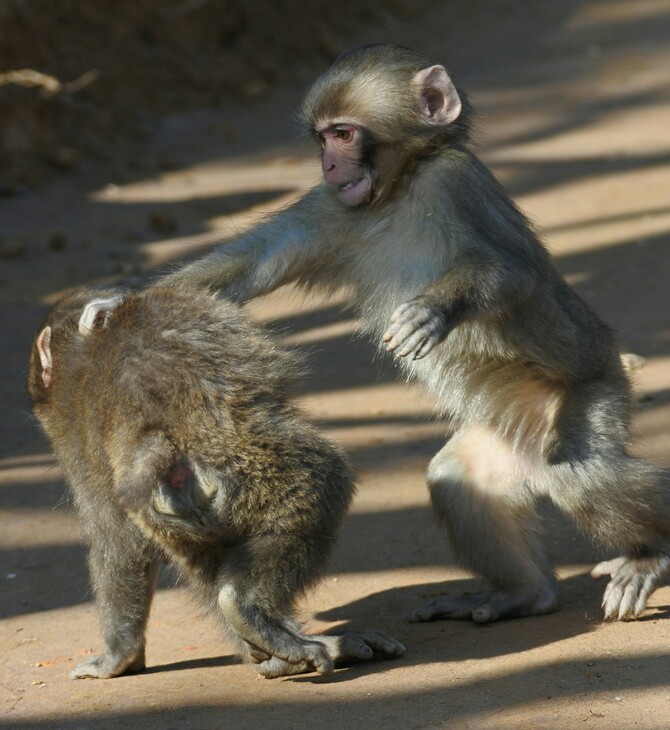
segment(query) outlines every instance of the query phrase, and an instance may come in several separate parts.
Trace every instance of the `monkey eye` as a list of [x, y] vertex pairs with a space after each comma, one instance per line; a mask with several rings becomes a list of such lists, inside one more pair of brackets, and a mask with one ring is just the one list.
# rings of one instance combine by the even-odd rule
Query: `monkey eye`
[[334, 131], [335, 137], [340, 140], [344, 142], [350, 142], [353, 138], [353, 134], [352, 130], [346, 127], [336, 127]]

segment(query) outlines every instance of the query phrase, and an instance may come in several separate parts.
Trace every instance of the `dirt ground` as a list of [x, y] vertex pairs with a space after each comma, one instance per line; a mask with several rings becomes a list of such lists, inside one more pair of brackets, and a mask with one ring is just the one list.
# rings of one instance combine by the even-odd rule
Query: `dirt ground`
[[[644, 728], [670, 728], [670, 587], [658, 590], [641, 622], [603, 624], [599, 604], [604, 586], [589, 578], [590, 567], [602, 556], [556, 513], [547, 510], [547, 537], [562, 586], [560, 613], [480, 627], [467, 622], [407, 623], [408, 612], [437, 592], [472, 590], [478, 583], [456, 566], [429, 510], [424, 480], [425, 465], [443, 441], [443, 426], [430, 420], [431, 404], [419, 389], [396, 381], [392, 365], [355, 333], [356, 324], [335, 300], [307, 299], [288, 288], [251, 304], [252, 312], [307, 355], [313, 373], [302, 382], [299, 400], [327, 435], [345, 445], [357, 468], [360, 487], [325, 580], [301, 605], [301, 613], [314, 631], [339, 625], [380, 627], [407, 644], [406, 657], [340, 669], [332, 676], [263, 680], [236, 659], [214, 620], [194, 608], [185, 589], [174, 587], [167, 572], [162, 578], [148, 628], [148, 670], [142, 674], [108, 681], [69, 681], [66, 673], [82, 656], [100, 649], [99, 631], [87, 584], [84, 547], [57, 465], [31, 417], [24, 393], [25, 364], [32, 334], [57, 294], [78, 283], [143, 279], [234, 235], [264, 212], [280, 207], [319, 178], [312, 146], [294, 135], [292, 115], [303, 89], [297, 84], [278, 86], [268, 96], [167, 117], [156, 125], [133, 170], [85, 163], [42, 188], [0, 200], [0, 521], [0, 728], [293, 728], [311, 726], [330, 728]], [[646, 357], [646, 365], [636, 376], [640, 407], [636, 420], [637, 452], [667, 466], [670, 459], [670, 0], [535, 0], [498, 2], [433, 3], [431, 10], [347, 37], [345, 45], [390, 39], [413, 47], [448, 65], [479, 108], [477, 148], [537, 224], [568, 281], [619, 331], [623, 347]]]

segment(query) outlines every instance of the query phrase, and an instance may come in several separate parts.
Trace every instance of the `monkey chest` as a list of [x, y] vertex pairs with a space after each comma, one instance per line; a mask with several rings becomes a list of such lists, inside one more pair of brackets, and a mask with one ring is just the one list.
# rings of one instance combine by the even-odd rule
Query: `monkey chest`
[[423, 227], [417, 226], [414, 218], [399, 217], [393, 224], [363, 232], [349, 262], [350, 283], [354, 291], [355, 302], [366, 320], [381, 320], [385, 326], [392, 311], [401, 303], [419, 294], [429, 285], [442, 276], [449, 266], [449, 253], [444, 237], [430, 225]]

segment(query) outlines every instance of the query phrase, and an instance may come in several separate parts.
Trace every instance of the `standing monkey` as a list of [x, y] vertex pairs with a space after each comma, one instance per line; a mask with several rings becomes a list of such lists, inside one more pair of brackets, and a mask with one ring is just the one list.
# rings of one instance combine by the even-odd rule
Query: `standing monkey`
[[292, 615], [294, 600], [319, 579], [354, 490], [349, 467], [338, 450], [318, 436], [287, 400], [287, 387], [296, 370], [294, 359], [251, 326], [234, 306], [203, 292], [156, 287], [144, 293], [80, 291], [63, 299], [53, 309], [30, 352], [29, 389], [35, 412], [52, 442], [72, 489], [90, 543], [89, 568], [102, 622], [105, 652], [77, 666], [70, 676], [106, 678], [145, 668], [145, 633], [159, 556], [165, 556], [199, 588], [206, 606], [218, 609], [231, 633], [264, 676], [271, 677], [307, 671], [331, 672], [335, 662], [372, 658], [374, 650], [391, 657], [405, 652], [401, 644], [378, 632], [349, 632], [338, 636], [304, 635]]
[[460, 562], [490, 580], [491, 590], [473, 595], [437, 598], [413, 614], [417, 622], [438, 618], [470, 618], [478, 622], [550, 612], [557, 607], [557, 587], [538, 532], [537, 500], [546, 495], [600, 545], [622, 551], [622, 557], [597, 565], [592, 575], [611, 575], [602, 605], [607, 619], [639, 617], [651, 592], [662, 583], [670, 568], [670, 497], [657, 469], [627, 454], [631, 396], [612, 332], [562, 279], [529, 224], [491, 173], [467, 147], [471, 108], [444, 68], [417, 53], [395, 45], [360, 47], [342, 55], [308, 92], [301, 112], [320, 145], [324, 181], [296, 203], [235, 240], [165, 279], [173, 286], [209, 286], [238, 301], [246, 301], [290, 281], [331, 291], [345, 287], [369, 334], [397, 356], [406, 374], [421, 380], [436, 397], [438, 411], [448, 415], [453, 434], [429, 466], [428, 479], [433, 505]]

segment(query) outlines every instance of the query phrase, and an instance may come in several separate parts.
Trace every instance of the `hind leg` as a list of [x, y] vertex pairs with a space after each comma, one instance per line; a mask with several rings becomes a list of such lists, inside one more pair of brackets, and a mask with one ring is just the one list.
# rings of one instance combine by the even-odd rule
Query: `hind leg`
[[316, 671], [320, 674], [330, 674], [336, 665], [352, 661], [368, 661], [376, 656], [397, 657], [405, 653], [404, 646], [381, 632], [371, 631], [348, 631], [338, 635], [308, 635], [301, 632], [297, 624], [288, 617], [272, 617], [248, 595], [244, 595], [230, 583], [221, 588], [218, 600], [220, 608], [228, 625], [233, 629], [246, 647], [250, 660], [258, 665], [258, 672], [268, 678]]
[[602, 546], [622, 552], [623, 556], [599, 564], [592, 572], [593, 577], [611, 576], [602, 603], [606, 619], [636, 619], [644, 611], [649, 595], [666, 580], [670, 571], [670, 495], [668, 476], [656, 467], [627, 453], [628, 417], [626, 402], [618, 391], [612, 390], [618, 385], [604, 381], [588, 383], [574, 389], [563, 405], [557, 425], [558, 438], [538, 485], [581, 529]]
[[578, 526], [600, 544], [624, 552], [620, 557], [599, 563], [591, 572], [592, 578], [610, 576], [602, 602], [605, 620], [634, 620], [644, 612], [649, 596], [666, 581], [670, 573], [670, 508], [656, 469], [650, 465], [629, 456], [622, 450], [618, 453], [594, 454], [567, 473], [565, 467], [553, 470], [554, 502], [574, 519]]
[[102, 655], [91, 657], [70, 672], [70, 678], [109, 678], [142, 670], [145, 666], [145, 631], [157, 574], [157, 564], [153, 550], [148, 540], [130, 520], [109, 503], [102, 502], [88, 505], [82, 510], [92, 539], [89, 555], [89, 568], [103, 631], [104, 649]]
[[315, 671], [321, 674], [331, 673], [335, 666], [348, 660], [362, 661], [381, 656], [395, 657], [404, 654], [404, 646], [382, 633], [372, 631], [344, 632], [340, 635], [306, 635], [293, 617], [293, 600], [315, 581], [325, 555], [321, 532], [313, 535], [299, 533], [295, 534], [269, 534], [258, 536], [230, 552], [220, 573], [222, 582], [218, 583], [218, 604], [226, 623], [246, 647], [251, 661], [259, 665], [259, 672], [268, 677]]
[[505, 617], [517, 617], [549, 613], [557, 608], [557, 592], [554, 578], [539, 535], [533, 496], [528, 485], [532, 467], [498, 436], [482, 427], [460, 430], [433, 459], [429, 468], [428, 479], [433, 508], [446, 530], [458, 561], [490, 582], [492, 589], [471, 595], [437, 597], [416, 611], [411, 618], [414, 622], [438, 619], [471, 619], [481, 624]]

